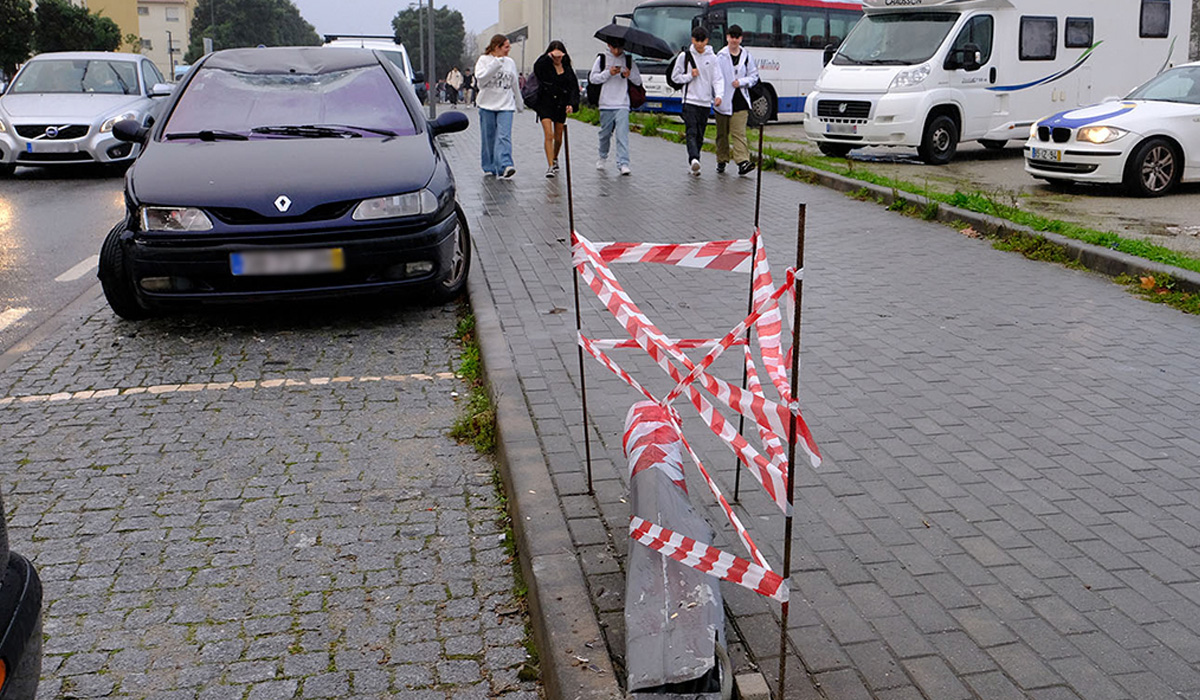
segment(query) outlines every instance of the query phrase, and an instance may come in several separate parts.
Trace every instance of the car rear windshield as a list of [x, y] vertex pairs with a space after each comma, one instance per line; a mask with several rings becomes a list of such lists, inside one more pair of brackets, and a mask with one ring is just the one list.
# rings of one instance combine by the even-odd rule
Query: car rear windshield
[[20, 74], [11, 89], [10, 93], [90, 93], [113, 94], [140, 94], [136, 66], [133, 62], [99, 59], [49, 59], [30, 62]]
[[390, 134], [409, 135], [417, 133], [413, 118], [388, 74], [380, 64], [315, 74], [283, 73], [250, 73], [202, 66], [187, 85], [162, 133], [168, 138], [173, 134], [191, 134], [207, 131], [252, 135], [256, 129], [281, 125], [336, 125], [364, 130], [358, 134], [364, 137], [385, 138]]

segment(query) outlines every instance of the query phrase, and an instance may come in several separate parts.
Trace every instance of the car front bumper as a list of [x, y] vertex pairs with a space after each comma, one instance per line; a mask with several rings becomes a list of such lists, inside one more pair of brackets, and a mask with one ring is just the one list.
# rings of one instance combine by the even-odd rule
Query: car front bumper
[[111, 132], [100, 133], [97, 126], [90, 127], [86, 135], [80, 138], [64, 139], [26, 138], [16, 131], [24, 125], [18, 124], [8, 124], [5, 131], [0, 133], [0, 164], [35, 167], [97, 163], [101, 164], [131, 162], [138, 154], [141, 146], [117, 140]]
[[[305, 231], [168, 235], [122, 232], [121, 241], [132, 283], [139, 300], [149, 308], [212, 303], [236, 303], [330, 297], [383, 292], [434, 285], [450, 275], [457, 235], [468, 236], [466, 229], [459, 231], [460, 221], [454, 208], [448, 216], [425, 226], [370, 225]], [[234, 254], [340, 249], [345, 268], [337, 272], [279, 275], [234, 275], [232, 260]], [[170, 288], [162, 288], [166, 279]]]
[[[929, 98], [922, 92], [897, 92], [865, 94], [814, 92], [806, 98], [804, 127], [807, 137], [816, 142], [843, 144], [854, 147], [875, 146], [919, 146], [923, 135], [925, 111], [923, 102]], [[850, 118], [818, 115], [818, 107], [822, 101], [871, 104], [868, 118]]]
[[[1023, 149], [1026, 172], [1034, 177], [1052, 179], [1103, 184], [1114, 184], [1122, 182], [1128, 154], [1121, 144], [1113, 143], [1095, 145], [1072, 140], [1066, 143], [1043, 142], [1035, 137], [1026, 141]], [[1129, 139], [1131, 144], [1137, 139]]]

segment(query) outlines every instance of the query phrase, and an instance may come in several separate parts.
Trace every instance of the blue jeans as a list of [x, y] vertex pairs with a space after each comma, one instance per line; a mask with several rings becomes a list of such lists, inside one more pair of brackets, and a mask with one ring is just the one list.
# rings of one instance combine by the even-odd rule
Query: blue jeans
[[610, 148], [611, 138], [615, 131], [616, 141], [616, 160], [618, 166], [628, 166], [630, 162], [629, 149], [629, 109], [600, 109], [599, 158], [603, 160], [607, 159]]
[[499, 175], [508, 167], [513, 166], [511, 137], [513, 117], [513, 111], [498, 111], [479, 109], [479, 116], [481, 131], [481, 163], [483, 171]]

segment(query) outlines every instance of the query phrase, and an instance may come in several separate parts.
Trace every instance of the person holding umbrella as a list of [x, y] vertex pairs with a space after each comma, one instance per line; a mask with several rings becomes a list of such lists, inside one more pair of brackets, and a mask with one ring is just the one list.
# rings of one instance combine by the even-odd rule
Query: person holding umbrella
[[474, 72], [478, 87], [477, 101], [481, 131], [481, 163], [485, 175], [493, 174], [500, 179], [511, 179], [516, 173], [512, 157], [511, 131], [514, 112], [523, 110], [523, 105], [518, 86], [519, 78], [515, 63], [508, 55], [512, 45], [504, 34], [496, 34], [491, 39], [484, 54], [477, 61]]
[[558, 172], [558, 155], [562, 145], [564, 127], [567, 115], [578, 109], [580, 98], [577, 78], [564, 44], [558, 40], [552, 40], [545, 53], [535, 61], [533, 71], [537, 84], [537, 95], [534, 107], [544, 132], [544, 146], [547, 163], [546, 178], [554, 178]]
[[605, 169], [612, 138], [615, 133], [617, 150], [616, 159], [618, 170], [623, 177], [631, 174], [628, 139], [630, 106], [629, 85], [642, 85], [642, 80], [637, 65], [624, 52], [624, 40], [616, 37], [607, 39], [608, 55], [602, 54], [598, 55], [589, 75], [589, 82], [601, 86], [598, 104], [600, 115], [599, 151], [598, 170]]

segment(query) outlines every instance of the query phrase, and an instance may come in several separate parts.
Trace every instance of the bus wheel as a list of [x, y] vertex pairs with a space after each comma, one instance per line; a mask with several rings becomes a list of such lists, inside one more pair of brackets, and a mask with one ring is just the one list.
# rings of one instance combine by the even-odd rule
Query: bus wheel
[[826, 156], [836, 158], [845, 158], [853, 148], [853, 146], [838, 143], [818, 142], [819, 151]]
[[959, 131], [958, 125], [954, 119], [946, 115], [942, 114], [933, 117], [927, 122], [921, 144], [918, 149], [919, 157], [928, 164], [935, 165], [941, 165], [949, 163], [956, 153]]

